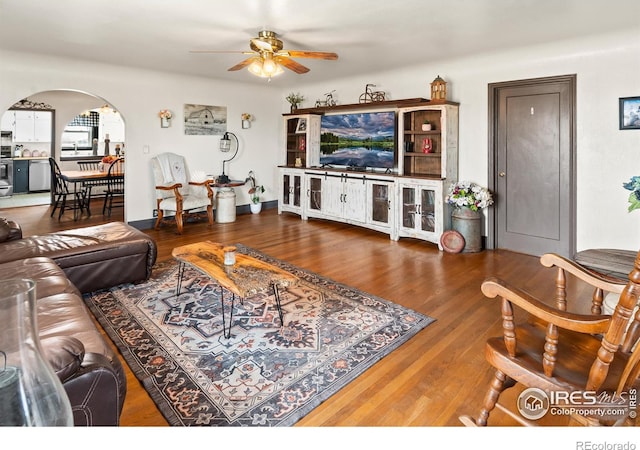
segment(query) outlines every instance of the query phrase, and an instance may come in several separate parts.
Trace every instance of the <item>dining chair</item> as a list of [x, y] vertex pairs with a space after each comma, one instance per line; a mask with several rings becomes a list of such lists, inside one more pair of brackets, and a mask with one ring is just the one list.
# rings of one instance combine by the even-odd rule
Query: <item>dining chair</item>
[[[86, 208], [88, 215], [91, 215], [90, 204], [91, 198], [105, 197], [107, 184], [106, 180], [91, 180], [82, 182], [82, 186], [86, 189]], [[100, 170], [100, 160], [88, 160], [86, 161], [77, 161], [78, 168], [82, 171], [95, 171]]]
[[124, 207], [124, 195], [125, 191], [124, 178], [124, 158], [118, 158], [111, 163], [108, 169], [106, 181], [106, 188], [103, 209], [103, 215], [107, 214], [110, 218], [111, 214], [112, 208], [117, 207]]
[[[69, 189], [68, 183], [62, 176], [60, 168], [54, 158], [49, 158], [49, 162], [51, 169], [51, 175], [54, 192], [54, 205], [50, 216], [53, 217], [56, 209], [59, 209], [58, 220], [60, 220], [65, 210], [74, 211], [74, 221], [77, 217], [77, 211], [83, 212], [86, 199], [87, 190], [84, 187], [77, 191]], [[72, 197], [72, 201], [68, 201], [68, 197]]]

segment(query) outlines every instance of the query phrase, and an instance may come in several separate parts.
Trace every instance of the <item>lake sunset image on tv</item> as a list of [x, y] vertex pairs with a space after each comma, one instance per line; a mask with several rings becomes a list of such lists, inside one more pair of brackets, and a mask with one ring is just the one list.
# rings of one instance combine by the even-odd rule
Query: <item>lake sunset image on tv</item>
[[367, 113], [359, 113], [328, 115], [322, 116], [321, 121], [320, 165], [390, 169], [395, 167], [395, 137], [396, 123], [395, 112], [369, 112]]

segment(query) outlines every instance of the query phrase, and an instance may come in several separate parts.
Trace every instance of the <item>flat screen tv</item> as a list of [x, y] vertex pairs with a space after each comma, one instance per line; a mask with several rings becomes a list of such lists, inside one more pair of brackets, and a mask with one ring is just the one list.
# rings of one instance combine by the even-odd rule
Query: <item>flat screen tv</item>
[[326, 115], [321, 117], [320, 164], [324, 166], [344, 166], [348, 168], [367, 169], [380, 169], [389, 170], [394, 168], [396, 164], [396, 115], [394, 111], [388, 112], [372, 112]]

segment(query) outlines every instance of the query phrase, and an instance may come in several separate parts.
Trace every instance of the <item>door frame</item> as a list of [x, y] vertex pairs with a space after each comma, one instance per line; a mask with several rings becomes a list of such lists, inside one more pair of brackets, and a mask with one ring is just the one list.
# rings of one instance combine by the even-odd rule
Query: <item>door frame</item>
[[[570, 219], [569, 228], [569, 252], [572, 257], [576, 251], [576, 177], [576, 84], [577, 74], [566, 75], [516, 80], [512, 81], [492, 83], [488, 84], [488, 187], [491, 192], [495, 192], [495, 188], [497, 184], [498, 172], [497, 162], [498, 158], [498, 106], [500, 90], [509, 88], [531, 86], [562, 82], [568, 83], [570, 87], [570, 123], [569, 138], [570, 142], [569, 185], [569, 215]], [[497, 242], [496, 208], [487, 208], [488, 218], [487, 237], [486, 248], [495, 250]]]

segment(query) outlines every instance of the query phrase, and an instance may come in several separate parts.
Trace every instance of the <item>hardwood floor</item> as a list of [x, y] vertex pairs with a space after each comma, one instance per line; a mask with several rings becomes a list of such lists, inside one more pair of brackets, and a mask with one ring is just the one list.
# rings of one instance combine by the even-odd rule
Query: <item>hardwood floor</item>
[[[175, 228], [165, 227], [158, 231], [143, 230], [158, 241], [158, 261], [169, 259], [174, 247], [208, 239], [225, 243], [241, 243], [309, 270], [423, 313], [437, 320], [304, 417], [296, 426], [462, 426], [457, 417], [464, 414], [477, 415], [493, 372], [484, 358], [484, 343], [488, 337], [501, 334], [501, 321], [498, 300], [485, 298], [479, 288], [485, 277], [498, 276], [544, 299], [552, 297], [554, 272], [541, 266], [537, 258], [502, 250], [465, 254], [449, 254], [438, 251], [436, 245], [413, 239], [390, 240], [386, 235], [353, 226], [317, 220], [302, 221], [298, 216], [278, 213], [273, 208], [258, 215], [239, 215], [234, 223], [216, 224], [210, 229], [205, 222], [186, 224], [183, 236], [175, 235]], [[39, 206], [1, 210], [0, 215], [21, 222], [25, 236], [106, 222], [96, 204], [94, 216], [74, 222], [70, 213], [61, 221], [49, 217], [49, 206]], [[128, 391], [121, 426], [163, 426], [168, 424], [128, 368]], [[491, 425], [515, 425], [515, 421], [496, 409], [489, 420]], [[582, 293], [579, 285], [569, 284], [569, 292], [575, 297]], [[122, 220], [122, 212], [114, 210], [111, 220]]]

